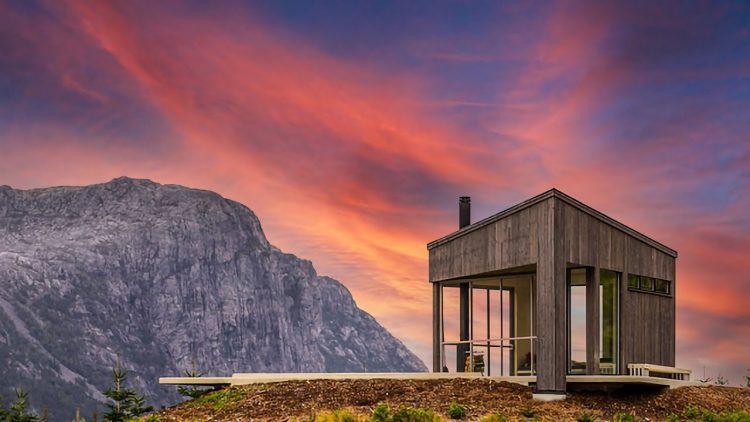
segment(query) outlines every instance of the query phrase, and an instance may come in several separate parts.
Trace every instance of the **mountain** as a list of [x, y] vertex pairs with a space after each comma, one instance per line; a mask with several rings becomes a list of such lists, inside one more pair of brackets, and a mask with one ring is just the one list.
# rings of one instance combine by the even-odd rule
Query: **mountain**
[[15, 386], [30, 390], [32, 404], [38, 410], [49, 405], [51, 420], [70, 420], [79, 405], [85, 417], [103, 407], [101, 391], [111, 384], [111, 369], [117, 361], [131, 371], [129, 383], [145, 392], [156, 407], [178, 402], [174, 387], [158, 385], [157, 377], [183, 374], [194, 359], [199, 370], [208, 375], [228, 375], [235, 372], [292, 372], [425, 371], [425, 365], [371, 316], [357, 307], [349, 291], [335, 279], [318, 276], [311, 262], [279, 250], [268, 242], [254, 213], [246, 207], [212, 192], [122, 177], [107, 183], [81, 187], [56, 187], [21, 191], [0, 185], [0, 393], [9, 398]]

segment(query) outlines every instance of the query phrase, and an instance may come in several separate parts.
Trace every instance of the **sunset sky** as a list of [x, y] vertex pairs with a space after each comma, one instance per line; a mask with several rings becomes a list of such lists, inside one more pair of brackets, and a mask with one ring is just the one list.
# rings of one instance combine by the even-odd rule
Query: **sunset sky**
[[472, 195], [474, 221], [554, 187], [677, 250], [677, 365], [729, 377], [736, 385], [750, 366], [750, 2], [623, 2], [619, 5], [596, 2], [519, 2], [321, 1], [206, 2], [0, 1], [0, 183], [19, 188], [100, 183], [122, 175], [213, 190], [255, 210], [271, 243], [314, 262], [318, 272], [341, 280], [363, 307], [429, 364], [431, 333], [431, 291], [427, 281], [427, 243], [457, 228], [457, 196]]

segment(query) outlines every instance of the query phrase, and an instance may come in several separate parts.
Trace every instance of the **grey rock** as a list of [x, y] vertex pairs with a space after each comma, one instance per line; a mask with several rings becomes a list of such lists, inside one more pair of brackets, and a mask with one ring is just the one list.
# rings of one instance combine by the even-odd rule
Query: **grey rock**
[[0, 185], [0, 393], [8, 398], [16, 386], [30, 390], [33, 407], [49, 406], [51, 420], [71, 420], [76, 406], [81, 408], [85, 417], [103, 409], [101, 391], [110, 385], [110, 370], [117, 360], [132, 372], [128, 383], [144, 392], [157, 408], [180, 400], [172, 387], [158, 385], [157, 377], [180, 375], [195, 361], [199, 370], [208, 375], [227, 375], [237, 372], [337, 372], [426, 371], [424, 364], [370, 315], [358, 308], [347, 288], [337, 281], [317, 274], [311, 262], [283, 252], [268, 242], [254, 213], [245, 206], [207, 191], [120, 177], [108, 183], [81, 187], [58, 187], [20, 191]]

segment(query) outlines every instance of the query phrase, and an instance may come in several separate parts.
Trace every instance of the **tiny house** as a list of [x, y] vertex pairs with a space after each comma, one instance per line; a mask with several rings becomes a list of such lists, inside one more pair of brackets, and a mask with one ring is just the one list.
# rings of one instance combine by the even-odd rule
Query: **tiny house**
[[628, 365], [643, 364], [673, 367], [675, 363], [675, 271], [676, 251], [557, 190], [552, 189], [480, 221], [470, 223], [470, 199], [462, 196], [459, 202], [459, 230], [427, 244], [429, 259], [429, 280], [433, 288], [433, 372], [482, 372], [487, 375], [534, 377], [535, 394], [539, 396], [565, 396], [567, 378], [572, 375], [627, 375]]

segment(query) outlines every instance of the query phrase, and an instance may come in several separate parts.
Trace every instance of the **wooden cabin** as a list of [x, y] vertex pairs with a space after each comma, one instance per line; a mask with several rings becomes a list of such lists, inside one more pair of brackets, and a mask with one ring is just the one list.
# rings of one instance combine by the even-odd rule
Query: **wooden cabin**
[[676, 251], [557, 190], [552, 189], [476, 223], [470, 224], [470, 198], [462, 197], [459, 202], [459, 230], [429, 243], [429, 279], [433, 287], [433, 372], [478, 371], [494, 376], [535, 376], [535, 396], [565, 396], [568, 375], [627, 375], [629, 364], [646, 364], [675, 367], [675, 271]]

